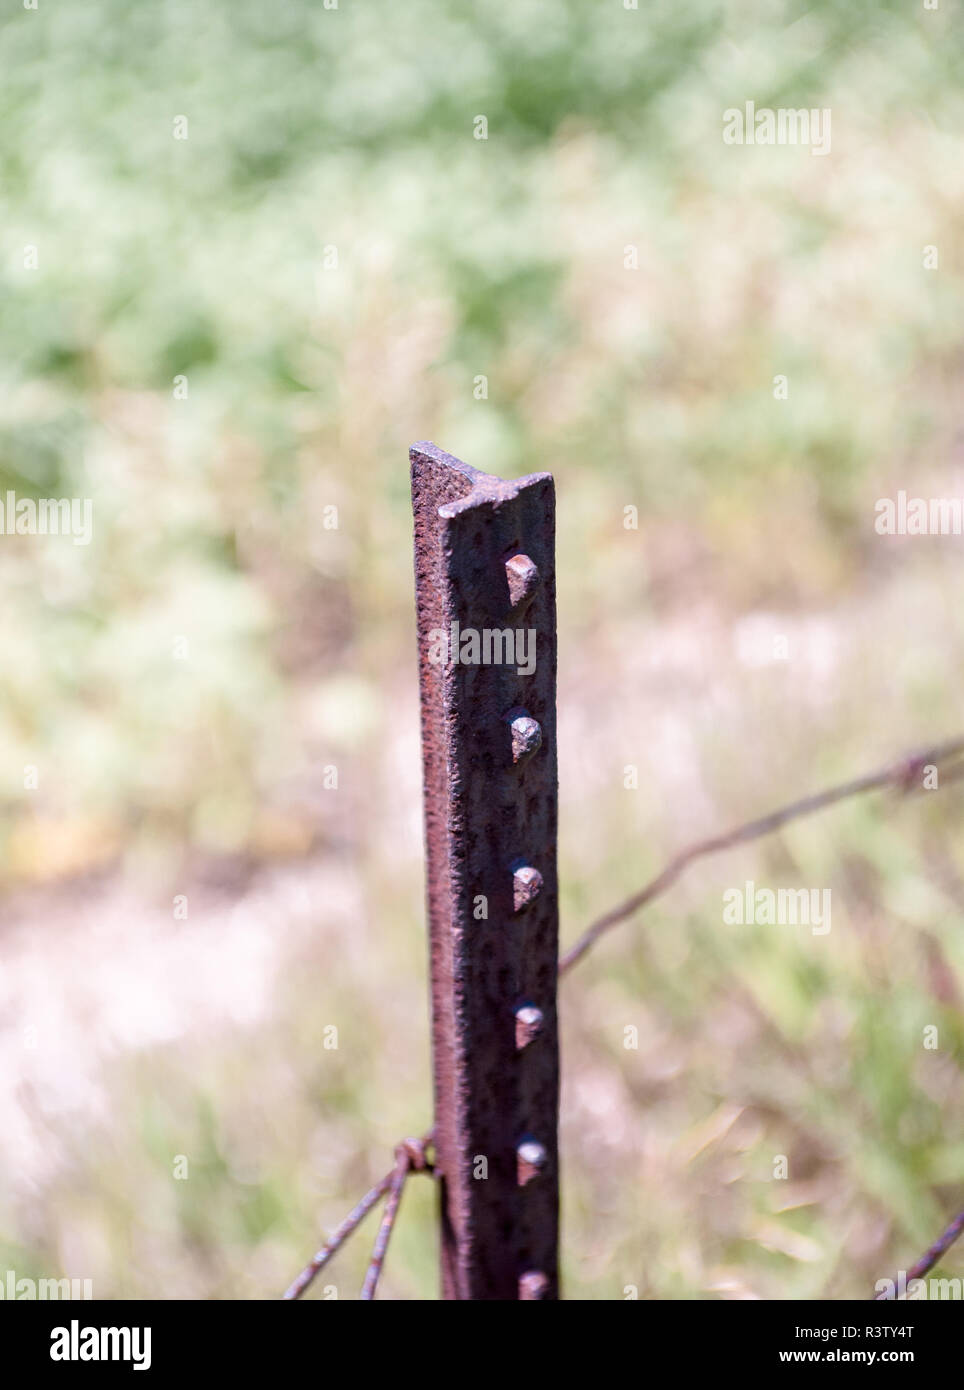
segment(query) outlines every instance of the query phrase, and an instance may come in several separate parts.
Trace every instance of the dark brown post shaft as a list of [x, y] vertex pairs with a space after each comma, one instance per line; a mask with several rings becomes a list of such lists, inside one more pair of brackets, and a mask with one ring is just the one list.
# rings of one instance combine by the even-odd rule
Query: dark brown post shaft
[[528, 1300], [558, 1297], [557, 1255], [558, 1209], [557, 874], [556, 664], [553, 479], [542, 472], [509, 482], [479, 472], [426, 442], [411, 448], [430, 942], [437, 1167], [440, 1176], [442, 1293], [448, 1299]]

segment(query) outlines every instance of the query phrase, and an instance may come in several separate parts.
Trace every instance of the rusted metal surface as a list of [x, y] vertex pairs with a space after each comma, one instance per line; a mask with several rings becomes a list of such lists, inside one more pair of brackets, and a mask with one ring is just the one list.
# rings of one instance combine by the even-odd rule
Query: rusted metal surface
[[[553, 480], [544, 472], [508, 482], [479, 472], [426, 442], [411, 451], [431, 967], [436, 1166], [440, 1181], [442, 1294], [446, 1299], [557, 1299], [558, 1160], [557, 1153], [558, 1061], [556, 998], [558, 916], [556, 867], [557, 797], [555, 694], [556, 666]], [[471, 633], [481, 636], [474, 653]]]

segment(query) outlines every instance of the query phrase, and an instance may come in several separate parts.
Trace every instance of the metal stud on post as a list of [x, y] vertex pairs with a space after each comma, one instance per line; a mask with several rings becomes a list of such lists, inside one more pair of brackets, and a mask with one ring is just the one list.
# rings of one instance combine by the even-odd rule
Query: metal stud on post
[[436, 1168], [440, 1181], [442, 1294], [447, 1299], [533, 1300], [558, 1298], [558, 1053], [556, 999], [558, 917], [556, 868], [557, 792], [555, 705], [556, 664], [553, 479], [543, 472], [507, 482], [477, 471], [427, 442], [411, 448], [431, 972]]

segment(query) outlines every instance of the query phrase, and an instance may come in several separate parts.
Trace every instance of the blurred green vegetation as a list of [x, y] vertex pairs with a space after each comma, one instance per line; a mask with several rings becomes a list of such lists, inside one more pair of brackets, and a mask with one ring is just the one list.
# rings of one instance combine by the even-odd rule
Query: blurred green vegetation
[[[874, 500], [897, 490], [964, 496], [960, 424], [963, 183], [960, 7], [861, 0], [755, 4], [501, 0], [471, 9], [448, 0], [188, 4], [43, 4], [3, 21], [0, 490], [94, 500], [91, 546], [6, 536], [0, 546], [0, 762], [11, 1064], [21, 1065], [23, 963], [39, 952], [64, 1015], [40, 1042], [54, 1073], [80, 986], [117, 961], [111, 991], [138, 1000], [164, 949], [147, 922], [166, 918], [171, 956], [187, 979], [206, 930], [229, 971], [237, 929], [271, 941], [270, 990], [257, 1008], [182, 1011], [135, 1045], [93, 1016], [79, 1027], [73, 1104], [37, 1071], [16, 1096], [48, 1158], [37, 1167], [10, 1144], [0, 1198], [0, 1257], [21, 1272], [92, 1274], [101, 1295], [273, 1296], [388, 1162], [392, 1143], [429, 1122], [407, 445], [424, 437], [502, 476], [551, 468], [559, 496], [561, 855], [566, 939], [689, 840], [956, 729], [964, 647], [954, 544], [884, 542], [873, 533]], [[961, 1085], [964, 857], [953, 835], [962, 805], [953, 788], [906, 805], [880, 797], [708, 865], [590, 958], [564, 986], [565, 1271], [570, 1297], [858, 1296], [918, 1254], [964, 1197]], [[722, 929], [719, 893], [746, 880], [832, 887], [836, 923], [826, 940], [774, 928]], [[746, 102], [832, 109], [832, 152], [722, 145], [722, 111]], [[426, 1297], [435, 1290], [432, 1191], [413, 1181], [385, 1273], [385, 1296]], [[262, 898], [312, 865], [312, 930], [261, 932]], [[341, 1296], [353, 1296], [366, 1255], [359, 1246], [331, 1268]], [[755, 660], [757, 632], [790, 634], [788, 663]], [[190, 924], [169, 921], [174, 894], [192, 897]], [[770, 1181], [776, 1154], [789, 1156], [790, 1181]], [[171, 1179], [175, 1155], [190, 1156], [190, 1180]], [[925, 1026], [939, 1026], [940, 1051], [921, 1049]], [[639, 791], [623, 788], [625, 765], [641, 768]], [[24, 765], [39, 767], [39, 789], [23, 791]]]

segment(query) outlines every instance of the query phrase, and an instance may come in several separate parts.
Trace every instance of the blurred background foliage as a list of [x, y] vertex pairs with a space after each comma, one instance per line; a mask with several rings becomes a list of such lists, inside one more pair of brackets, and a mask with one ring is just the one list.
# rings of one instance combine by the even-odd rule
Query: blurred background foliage
[[[685, 842], [956, 729], [964, 653], [958, 540], [878, 538], [872, 520], [881, 495], [964, 496], [960, 417], [963, 169], [960, 5], [871, 0], [667, 3], [350, 1], [41, 4], [3, 21], [0, 487], [20, 495], [92, 498], [93, 544], [5, 536], [1, 545], [0, 1257], [20, 1274], [92, 1276], [98, 1296], [273, 1297], [388, 1161], [392, 1144], [430, 1121], [407, 445], [424, 437], [501, 476], [551, 468], [559, 497], [561, 858], [565, 941]], [[592, 955], [563, 987], [564, 1282], [569, 1297], [857, 1297], [917, 1255], [964, 1200], [961, 798], [953, 788], [903, 804], [887, 797], [843, 808], [708, 864]], [[832, 888], [833, 931], [721, 926], [721, 891], [745, 882]], [[745, 104], [832, 109], [832, 152], [722, 144], [722, 111]], [[432, 1191], [412, 1182], [384, 1277], [384, 1297], [430, 1297], [436, 1290]], [[365, 1238], [323, 1276], [342, 1298], [356, 1295]]]

